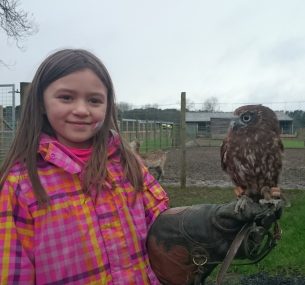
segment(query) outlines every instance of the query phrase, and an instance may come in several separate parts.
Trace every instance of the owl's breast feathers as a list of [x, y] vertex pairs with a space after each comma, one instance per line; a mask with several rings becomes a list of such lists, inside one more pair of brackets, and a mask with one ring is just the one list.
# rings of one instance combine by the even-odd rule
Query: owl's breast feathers
[[254, 194], [257, 194], [263, 186], [268, 186], [270, 187], [277, 186], [278, 180], [282, 165], [282, 159], [283, 145], [277, 133], [269, 130], [258, 129], [249, 132], [249, 129], [241, 129], [236, 132], [231, 130], [221, 146], [221, 165], [223, 170], [228, 173], [228, 174], [235, 185], [248, 190]]

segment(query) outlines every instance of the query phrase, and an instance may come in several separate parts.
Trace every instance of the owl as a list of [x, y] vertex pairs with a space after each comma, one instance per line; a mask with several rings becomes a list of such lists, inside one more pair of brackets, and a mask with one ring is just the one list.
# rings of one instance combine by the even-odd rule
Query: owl
[[279, 123], [275, 114], [270, 108], [260, 105], [247, 105], [237, 108], [234, 112], [234, 119], [232, 119], [227, 135], [222, 143], [220, 152], [222, 169], [228, 174], [235, 185], [239, 196], [242, 197], [250, 198], [256, 202], [270, 200], [272, 196], [272, 191], [277, 188], [280, 174], [282, 167], [282, 155], [284, 150], [280, 135]]

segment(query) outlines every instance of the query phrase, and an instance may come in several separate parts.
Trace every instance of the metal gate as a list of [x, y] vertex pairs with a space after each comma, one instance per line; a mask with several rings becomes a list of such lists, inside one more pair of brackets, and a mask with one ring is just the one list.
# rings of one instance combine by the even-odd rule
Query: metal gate
[[9, 148], [15, 133], [16, 127], [16, 97], [15, 99], [16, 92], [14, 84], [0, 84], [0, 163], [1, 163]]

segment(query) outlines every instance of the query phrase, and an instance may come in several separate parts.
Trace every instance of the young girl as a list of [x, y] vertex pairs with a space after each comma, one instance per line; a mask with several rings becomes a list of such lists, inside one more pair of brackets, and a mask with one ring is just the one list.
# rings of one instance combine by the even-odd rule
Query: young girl
[[9, 152], [1, 167], [0, 186], [0, 284], [159, 284], [150, 266], [146, 246], [146, 239], [148, 230], [158, 215], [168, 207], [168, 197], [156, 180], [148, 172], [121, 138], [116, 119], [114, 93], [111, 79], [105, 67], [96, 56], [85, 50], [66, 49], [54, 53], [44, 60], [38, 69], [28, 91], [19, 127]]

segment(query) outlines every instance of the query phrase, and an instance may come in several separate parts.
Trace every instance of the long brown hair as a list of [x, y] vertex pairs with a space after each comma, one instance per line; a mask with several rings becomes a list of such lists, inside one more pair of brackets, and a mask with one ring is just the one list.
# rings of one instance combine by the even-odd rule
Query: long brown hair
[[102, 128], [97, 132], [93, 138], [93, 151], [91, 158], [87, 164], [84, 178], [82, 184], [84, 192], [88, 192], [91, 186], [93, 185], [100, 189], [107, 176], [107, 170], [106, 166], [107, 158], [107, 143], [111, 128], [119, 135], [122, 143], [121, 145], [122, 161], [125, 173], [136, 190], [142, 190], [143, 184], [143, 177], [140, 163], [127, 144], [122, 138], [119, 131], [116, 115], [115, 96], [112, 80], [105, 66], [95, 55], [88, 51], [80, 49], [64, 49], [56, 52], [47, 57], [39, 67], [28, 90], [24, 105], [22, 109], [21, 119], [17, 131], [10, 149], [0, 169], [0, 188], [1, 190], [6, 178], [12, 166], [17, 162], [25, 163], [35, 196], [40, 204], [50, 201], [49, 198], [40, 181], [37, 169], [37, 153], [39, 142], [39, 138], [42, 132], [55, 136], [54, 132], [47, 118], [44, 113], [43, 92], [51, 83], [60, 78], [83, 69], [89, 69], [97, 75], [106, 87], [108, 91], [106, 116]]

